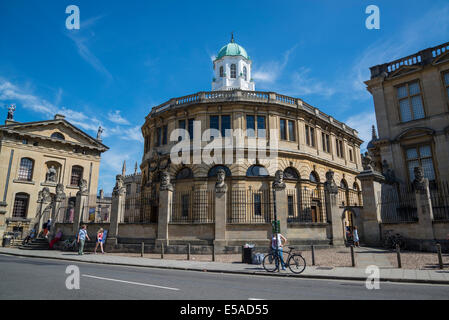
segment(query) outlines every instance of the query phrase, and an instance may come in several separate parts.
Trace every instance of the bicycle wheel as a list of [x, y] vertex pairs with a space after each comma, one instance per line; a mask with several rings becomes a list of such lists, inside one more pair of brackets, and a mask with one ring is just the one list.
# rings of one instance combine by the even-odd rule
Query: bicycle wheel
[[274, 255], [272, 252], [264, 257], [263, 264], [264, 269], [269, 272], [273, 272], [277, 270], [279, 266], [279, 261], [277, 255]]
[[306, 266], [306, 262], [304, 258], [300, 255], [298, 254], [294, 254], [289, 258], [288, 263], [289, 267], [292, 272], [296, 274], [300, 274], [301, 273], [305, 270]]

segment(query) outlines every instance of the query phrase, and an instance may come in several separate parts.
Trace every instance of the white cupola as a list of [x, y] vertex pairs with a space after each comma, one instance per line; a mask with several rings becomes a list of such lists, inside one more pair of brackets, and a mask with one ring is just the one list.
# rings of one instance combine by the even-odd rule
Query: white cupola
[[245, 49], [236, 43], [232, 34], [231, 42], [229, 43], [220, 50], [214, 62], [214, 78], [212, 84], [212, 91], [220, 91], [238, 89], [250, 91], [255, 91], [255, 85], [251, 78], [251, 66], [252, 62], [249, 58]]

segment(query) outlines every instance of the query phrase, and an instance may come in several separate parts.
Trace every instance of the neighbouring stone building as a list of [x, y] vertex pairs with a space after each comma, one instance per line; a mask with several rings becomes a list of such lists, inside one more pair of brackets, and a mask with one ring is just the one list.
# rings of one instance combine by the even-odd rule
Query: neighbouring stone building
[[[53, 120], [20, 123], [13, 120], [15, 107], [10, 107], [5, 125], [0, 126], [0, 239], [4, 232], [17, 231], [25, 235], [31, 227], [37, 223], [41, 226], [48, 218], [61, 219], [73, 212], [76, 202], [76, 195], [81, 187], [87, 195], [82, 220], [88, 221], [88, 207], [96, 208], [98, 178], [101, 154], [109, 149], [101, 141], [100, 133], [95, 139], [67, 121], [63, 115], [55, 115]], [[65, 206], [56, 213], [53, 207], [55, 197], [59, 202], [64, 201]]]
[[[341, 244], [344, 240], [344, 225], [354, 224], [353, 212], [345, 209], [361, 207], [361, 185], [356, 176], [362, 171], [360, 152], [361, 139], [357, 136], [357, 131], [299, 99], [272, 92], [255, 91], [255, 86], [251, 76], [251, 61], [245, 50], [232, 39], [230, 43], [223, 47], [214, 61], [214, 76], [211, 92], [201, 92], [178, 98], [173, 98], [151, 110], [142, 127], [144, 139], [144, 153], [141, 165], [142, 201], [139, 221], [147, 223], [145, 235], [159, 243], [176, 243], [188, 241], [215, 245], [221, 248], [241, 245], [249, 242], [266, 245], [272, 229], [271, 223], [274, 218], [273, 204], [276, 203], [278, 218], [281, 222], [281, 229], [292, 244], [328, 243]], [[227, 164], [214, 161], [210, 165], [203, 162], [193, 164], [195, 151], [202, 150], [212, 141], [222, 146], [227, 130], [239, 130], [230, 151], [234, 162]], [[275, 139], [278, 146], [277, 155], [272, 157], [250, 156], [257, 142], [269, 147]], [[333, 217], [328, 206], [332, 205], [325, 190], [326, 175], [330, 170], [330, 182], [336, 181], [334, 206], [338, 207]], [[190, 155], [180, 163], [173, 163], [170, 153], [178, 142], [183, 142]], [[208, 136], [196, 145], [196, 137], [203, 137], [206, 129], [215, 129], [219, 134], [213, 138]], [[285, 188], [274, 188], [275, 175], [278, 170], [282, 171], [281, 181]], [[176, 135], [173, 142], [170, 138], [176, 129], [185, 129], [188, 134]], [[217, 172], [225, 172], [225, 180], [217, 182]], [[220, 151], [214, 150], [213, 156], [225, 155], [226, 146]], [[234, 144], [237, 137], [245, 143], [241, 146]], [[217, 188], [217, 183], [226, 185], [226, 190]], [[119, 229], [129, 228], [122, 224]], [[118, 221], [125, 222], [120, 216]]]
[[[365, 203], [364, 213], [369, 212], [372, 221], [380, 225], [379, 232], [373, 232], [371, 240], [375, 243], [381, 240], [383, 231], [390, 230], [399, 233], [406, 238], [410, 245], [417, 248], [435, 250], [435, 241], [446, 245], [449, 232], [449, 42], [438, 46], [426, 49], [406, 57], [371, 68], [371, 79], [365, 82], [368, 90], [373, 96], [377, 122], [377, 132], [373, 126], [373, 137], [368, 146], [369, 153], [366, 163], [372, 162], [373, 172], [377, 172], [369, 185], [370, 194], [364, 195]], [[422, 176], [416, 177], [415, 172], [422, 174], [429, 182], [428, 186], [422, 185], [421, 192], [416, 188], [418, 180], [424, 181]], [[366, 207], [369, 198], [370, 208]]]

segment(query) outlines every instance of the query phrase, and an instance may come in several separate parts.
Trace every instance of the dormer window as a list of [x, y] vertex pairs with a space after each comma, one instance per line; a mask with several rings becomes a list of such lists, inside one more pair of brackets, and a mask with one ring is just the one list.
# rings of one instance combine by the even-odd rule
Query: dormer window
[[236, 77], [237, 72], [236, 71], [236, 66], [237, 65], [233, 64], [231, 66], [231, 78], [235, 79]]
[[219, 70], [221, 71], [219, 71], [220, 73], [220, 77], [224, 77], [224, 69], [222, 65]]

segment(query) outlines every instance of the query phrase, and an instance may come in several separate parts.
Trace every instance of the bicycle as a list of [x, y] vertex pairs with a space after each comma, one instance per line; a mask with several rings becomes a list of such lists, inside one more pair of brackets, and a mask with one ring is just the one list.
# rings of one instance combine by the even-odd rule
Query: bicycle
[[398, 246], [399, 244], [400, 249], [404, 250], [406, 247], [406, 242], [402, 236], [398, 233], [394, 234], [393, 235], [392, 230], [387, 230], [385, 233], [384, 238], [384, 242], [383, 244], [385, 249], [395, 249], [397, 244]]
[[68, 239], [64, 241], [62, 249], [64, 251], [76, 251], [77, 243], [76, 238], [72, 240]]
[[[292, 247], [287, 247], [290, 249], [287, 253], [288, 255], [286, 260], [287, 262], [283, 264], [290, 269], [293, 273], [298, 274], [302, 273], [306, 267], [306, 260], [302, 257], [301, 253], [291, 253], [295, 249]], [[268, 272], [274, 272], [278, 270], [281, 263], [281, 258], [283, 262], [283, 257], [280, 257], [278, 253], [274, 250], [270, 250], [272, 251], [266, 256], [263, 261], [263, 265], [264, 269]]]

